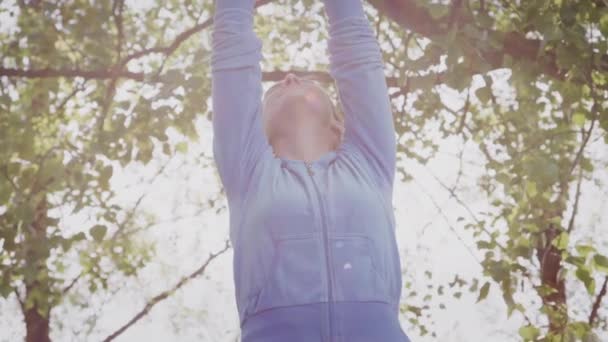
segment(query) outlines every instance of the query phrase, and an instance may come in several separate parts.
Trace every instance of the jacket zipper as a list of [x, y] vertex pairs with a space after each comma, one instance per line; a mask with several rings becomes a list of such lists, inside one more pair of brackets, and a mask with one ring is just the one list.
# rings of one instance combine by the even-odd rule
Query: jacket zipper
[[315, 188], [320, 205], [321, 211], [322, 226], [324, 235], [324, 239], [323, 240], [324, 244], [326, 261], [328, 282], [328, 305], [329, 315], [328, 319], [329, 331], [329, 335], [330, 341], [332, 338], [332, 330], [331, 321], [333, 316], [332, 313], [332, 309], [333, 293], [332, 295], [333, 282], [331, 272], [331, 267], [328, 244], [329, 239], [328, 235], [328, 231], [325, 222], [325, 213], [323, 203], [320, 194], [313, 176], [314, 174], [311, 163], [305, 163], [307, 169], [312, 181]]

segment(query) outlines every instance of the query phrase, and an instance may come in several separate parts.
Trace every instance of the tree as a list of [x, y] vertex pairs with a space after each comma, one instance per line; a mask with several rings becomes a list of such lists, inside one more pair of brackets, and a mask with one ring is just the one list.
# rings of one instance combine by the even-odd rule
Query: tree
[[[467, 226], [478, 239], [477, 248], [486, 251], [483, 263], [485, 275], [492, 277], [480, 289], [479, 299], [484, 299], [493, 283], [501, 291], [510, 315], [517, 309], [530, 323], [520, 329], [520, 336], [526, 340], [558, 341], [591, 338], [593, 329], [606, 326], [606, 317], [598, 316], [608, 281], [608, 253], [599, 249], [600, 241], [585, 242], [584, 230], [576, 240], [569, 238], [577, 231], [576, 218], [582, 180], [594, 172], [594, 160], [584, 154], [592, 142], [608, 143], [607, 68], [608, 5], [602, 1], [538, 1], [517, 3], [501, 1], [466, 2], [455, 0], [446, 5], [401, 0], [371, 1], [371, 4], [405, 30], [405, 36], [392, 45], [397, 52], [387, 57], [401, 73], [397, 78], [405, 80], [399, 92], [406, 97], [411, 88], [420, 92], [412, 107], [421, 115], [402, 121], [405, 133], [414, 133], [417, 139], [430, 118], [438, 118], [443, 136], [459, 135], [476, 143], [485, 157], [486, 174], [478, 182], [496, 209], [483, 220], [473, 213]], [[591, 300], [586, 317], [574, 314], [567, 302], [566, 280], [571, 271], [583, 283]], [[466, 99], [461, 109], [454, 110], [444, 104], [435, 90], [438, 82], [465, 93]], [[521, 284], [521, 293], [528, 287], [541, 299], [542, 305], [528, 309], [513, 299]], [[508, 85], [514, 93], [500, 96], [493, 85], [493, 72], [506, 69], [510, 75]], [[541, 326], [528, 318], [531, 314], [546, 316], [548, 327]], [[484, 84], [472, 93], [472, 76], [482, 76]], [[412, 60], [398, 49], [418, 51], [422, 57]], [[409, 76], [426, 72], [426, 82], [409, 81]], [[439, 72], [430, 71], [432, 66], [442, 66]], [[568, 217], [567, 212], [569, 202], [573, 208]], [[569, 186], [576, 183], [573, 195]], [[417, 157], [423, 162], [430, 157]]]
[[[109, 182], [115, 168], [139, 162], [148, 164], [156, 147], [169, 156], [186, 151], [187, 143], [169, 144], [166, 130], [172, 127], [191, 139], [197, 138], [191, 120], [205, 108], [199, 96], [208, 89], [200, 47], [192, 41], [185, 45], [184, 40], [193, 34], [183, 33], [167, 45], [165, 31], [170, 20], [157, 16], [161, 10], [174, 10], [184, 23], [195, 23], [204, 12], [209, 13], [209, 6], [168, 4], [148, 9], [128, 8], [123, 1], [89, 3], [22, 1], [11, 4], [1, 4], [0, 16], [13, 24], [0, 33], [2, 57], [0, 72], [0, 242], [0, 293], [5, 299], [13, 293], [20, 304], [26, 327], [26, 341], [50, 341], [51, 310], [64, 300], [75, 286], [87, 286], [90, 294], [109, 290], [107, 280], [110, 274], [121, 273], [126, 278], [134, 276], [153, 256], [154, 244], [139, 233], [153, 224], [153, 219], [138, 210], [143, 196], [129, 209], [112, 203], [116, 193]], [[150, 309], [192, 279], [201, 275], [212, 260], [227, 249], [227, 245], [201, 263], [200, 267], [149, 301], [142, 311], [105, 339], [112, 340], [148, 313]], [[67, 219], [86, 212], [94, 218], [91, 226], [80, 229], [68, 226]], [[167, 66], [177, 65], [194, 56], [199, 62], [190, 64], [187, 68], [166, 70]], [[73, 280], [66, 271], [68, 267], [76, 266], [82, 271]], [[179, 99], [179, 109], [163, 100]], [[68, 217], [57, 216], [59, 208], [70, 212]], [[208, 21], [195, 27], [194, 32], [209, 26]], [[75, 256], [77, 265], [66, 265]]]

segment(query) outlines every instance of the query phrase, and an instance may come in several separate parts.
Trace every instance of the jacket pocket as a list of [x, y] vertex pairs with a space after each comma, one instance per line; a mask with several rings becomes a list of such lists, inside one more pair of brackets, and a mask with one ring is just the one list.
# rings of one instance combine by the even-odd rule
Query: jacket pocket
[[373, 241], [364, 235], [347, 235], [343, 236], [335, 236], [330, 239], [334, 273], [335, 289], [334, 299], [338, 301], [376, 301], [390, 303], [391, 299], [388, 283], [381, 271], [377, 266], [373, 245]]
[[266, 278], [259, 291], [253, 313], [276, 307], [305, 304], [324, 301], [323, 297], [324, 279], [321, 275], [324, 270], [324, 261], [315, 235], [308, 235], [288, 237], [277, 240], [275, 251]]

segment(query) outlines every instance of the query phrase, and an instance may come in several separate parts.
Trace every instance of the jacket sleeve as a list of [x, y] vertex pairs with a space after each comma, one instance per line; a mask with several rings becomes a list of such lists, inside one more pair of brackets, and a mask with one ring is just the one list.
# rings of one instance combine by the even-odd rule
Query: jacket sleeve
[[361, 0], [323, 0], [329, 21], [329, 36], [328, 49], [330, 61], [330, 74], [336, 82], [339, 99], [344, 111], [345, 129], [343, 144], [344, 149], [359, 154], [368, 165], [379, 181], [379, 185], [385, 189], [385, 185], [391, 189], [394, 180], [396, 159], [396, 141], [393, 117], [385, 76], [383, 58], [381, 50], [372, 28], [364, 12]]
[[212, 76], [212, 98], [213, 156], [223, 185], [228, 197], [237, 196], [243, 192], [248, 185], [254, 168], [262, 153], [269, 145], [262, 126], [261, 109], [262, 84], [260, 63], [262, 43], [253, 30], [254, 0], [216, 0], [212, 36], [211, 70]]

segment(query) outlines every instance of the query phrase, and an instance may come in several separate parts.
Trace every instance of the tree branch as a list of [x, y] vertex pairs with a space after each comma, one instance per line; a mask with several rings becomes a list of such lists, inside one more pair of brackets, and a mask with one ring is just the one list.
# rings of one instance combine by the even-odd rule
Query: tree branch
[[[130, 79], [138, 81], [159, 81], [154, 77], [147, 78], [145, 73], [132, 72], [124, 69], [129, 62], [151, 54], [158, 53], [168, 56], [178, 49], [181, 44], [195, 34], [210, 26], [214, 22], [212, 17], [179, 34], [172, 43], [166, 46], [159, 46], [139, 51], [127, 56], [116, 64], [105, 69], [88, 70], [63, 68], [59, 69], [40, 69], [28, 70], [0, 67], [0, 76], [29, 78], [76, 77], [81, 77], [85, 79]], [[452, 25], [462, 26], [468, 23], [473, 23], [473, 18], [462, 11], [452, 11], [451, 15], [435, 20], [426, 9], [415, 4], [413, 0], [368, 0], [379, 12], [387, 16], [404, 28], [422, 35], [431, 39], [436, 36], [444, 36]], [[541, 44], [540, 40], [528, 39], [517, 32], [507, 32], [487, 31], [491, 34], [501, 38], [503, 49], [478, 51], [482, 58], [494, 68], [504, 67], [504, 56], [508, 55], [515, 59], [524, 59], [537, 66], [548, 75], [558, 79], [564, 79], [566, 70], [559, 70], [556, 63], [556, 58], [553, 54], [544, 62], [537, 59]], [[602, 55], [600, 65], [600, 71], [608, 71], [608, 55]], [[444, 73], [437, 73], [436, 78], [436, 83], [443, 83]], [[256, 3], [256, 8], [273, 1], [272, 0], [261, 0]], [[264, 81], [274, 81], [276, 74], [271, 75]], [[388, 86], [401, 87], [395, 81], [387, 80], [392, 82]], [[471, 71], [478, 73], [484, 71], [478, 68]], [[472, 41], [471, 45], [476, 46], [479, 42]], [[321, 77], [329, 82], [328, 75]], [[454, 6], [459, 4], [455, 1]]]
[[[104, 79], [123, 78], [141, 81], [146, 79], [144, 73], [137, 73], [124, 70], [124, 68], [128, 62], [154, 53], [160, 53], [169, 56], [185, 41], [192, 36], [213, 24], [213, 18], [209, 18], [204, 22], [193, 27], [179, 34], [169, 46], [159, 46], [139, 51], [127, 56], [115, 65], [111, 66], [106, 69], [87, 70], [62, 68], [60, 69], [49, 69], [51, 68], [28, 70], [0, 67], [0, 76], [31, 78], [76, 77], [82, 77], [85, 79]], [[115, 9], [118, 13], [114, 14], [118, 31], [118, 41], [119, 47], [122, 43], [122, 9], [123, 3], [120, 1], [114, 4]], [[261, 0], [256, 3], [255, 8], [260, 7], [274, 0]]]
[[123, 20], [124, 0], [114, 0], [112, 10], [114, 20], [117, 30], [117, 44], [116, 46], [117, 58], [120, 59], [122, 54], [122, 48], [124, 36], [123, 27]]
[[[416, 0], [367, 0], [370, 4], [380, 12], [386, 15], [402, 27], [424, 36], [432, 40], [436, 37], [444, 37], [448, 32], [451, 24], [457, 24], [460, 28], [467, 24], [475, 25], [474, 18], [462, 12], [455, 16], [449, 15], [436, 19], [432, 16], [427, 9], [416, 4]], [[478, 51], [484, 59], [494, 68], [504, 67], [504, 58], [507, 54], [515, 60], [525, 60], [531, 64], [536, 66], [546, 74], [554, 78], [563, 80], [568, 70], [560, 70], [557, 65], [556, 57], [554, 52], [549, 52], [545, 61], [538, 59], [539, 52], [541, 48], [541, 40], [528, 39], [519, 32], [504, 32], [487, 30], [488, 34], [499, 39], [498, 45], [502, 45], [503, 49], [498, 49]], [[608, 55], [602, 55], [599, 70], [608, 73]], [[471, 46], [482, 46], [483, 42], [471, 41]], [[479, 68], [476, 72], [482, 72]]]
[[211, 261], [229, 249], [229, 240], [226, 240], [224, 248], [215, 253], [210, 253], [206, 261], [196, 270], [189, 275], [183, 278], [171, 288], [159, 294], [151, 299], [145, 306], [145, 307], [123, 326], [102, 341], [106, 342], [113, 340], [146, 315], [157, 304], [167, 298], [191, 280], [203, 274], [205, 270]]
[[576, 190], [575, 197], [575, 201], [573, 205], [573, 209], [569, 222], [567, 229], [567, 232], [570, 234], [574, 227], [575, 218], [578, 212], [579, 201], [581, 196], [581, 188], [583, 177], [583, 172], [584, 174], [582, 167], [579, 167], [579, 172]]
[[588, 320], [589, 326], [592, 326], [594, 322], [598, 315], [598, 310], [600, 306], [601, 302], [603, 298], [606, 294], [608, 285], [608, 276], [604, 277], [604, 282], [600, 291], [594, 302], [591, 313]]
[[[125, 66], [129, 61], [154, 53], [161, 53], [167, 56], [171, 55], [182, 43], [193, 35], [205, 29], [213, 24], [213, 18], [211, 17], [202, 23], [198, 24], [191, 28], [179, 34], [170, 45], [162, 47], [156, 47], [148, 49], [143, 50], [132, 54], [128, 56], [119, 64], [121, 68]], [[256, 2], [255, 8], [257, 8], [273, 1], [274, 0], [261, 0]]]
[[63, 68], [59, 69], [53, 69], [49, 68], [28, 70], [11, 68], [0, 67], [0, 76], [28, 78], [59, 78], [57, 77], [70, 78], [81, 77], [87, 80], [93, 79], [102, 80], [116, 77], [119, 78], [130, 79], [138, 81], [144, 81], [146, 78], [144, 73], [131, 72], [127, 70], [105, 69], [88, 70]]
[[83, 275], [82, 271], [81, 273], [70, 282], [70, 284], [61, 290], [62, 295], [64, 295], [71, 290], [71, 289]]
[[[57, 77], [70, 78], [81, 77], [87, 80], [95, 79], [98, 80], [112, 79], [116, 78], [129, 79], [137, 81], [146, 81], [164, 83], [162, 76], [154, 77], [144, 73], [138, 73], [126, 71], [114, 71], [110, 69], [101, 69], [88, 71], [77, 69], [42, 69], [26, 70], [0, 67], [0, 76], [28, 78], [53, 78]], [[262, 73], [262, 80], [273, 82], [279, 81], [284, 78], [286, 74], [293, 73], [299, 76], [311, 76], [321, 82], [330, 84], [335, 82], [328, 72], [324, 71], [276, 70]], [[399, 84], [399, 79], [396, 77], [386, 77], [388, 87], [402, 88], [406, 85]], [[433, 76], [438, 84], [442, 83], [444, 77], [444, 73], [437, 73]], [[416, 79], [423, 78], [426, 76], [413, 76], [409, 78], [409, 83], [416, 82]]]

